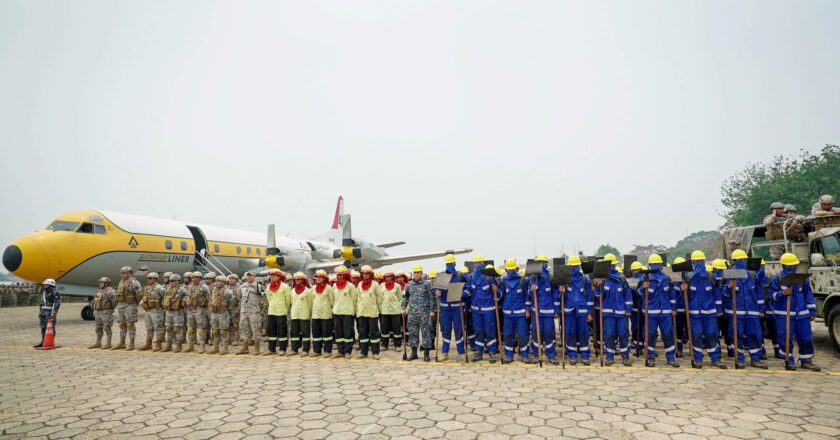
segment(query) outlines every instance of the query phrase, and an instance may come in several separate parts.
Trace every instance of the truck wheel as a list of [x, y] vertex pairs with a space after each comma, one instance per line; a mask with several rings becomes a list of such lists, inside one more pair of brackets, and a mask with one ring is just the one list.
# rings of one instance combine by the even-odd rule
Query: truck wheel
[[834, 345], [835, 350], [840, 353], [840, 304], [834, 304], [827, 315], [825, 315], [830, 337]]

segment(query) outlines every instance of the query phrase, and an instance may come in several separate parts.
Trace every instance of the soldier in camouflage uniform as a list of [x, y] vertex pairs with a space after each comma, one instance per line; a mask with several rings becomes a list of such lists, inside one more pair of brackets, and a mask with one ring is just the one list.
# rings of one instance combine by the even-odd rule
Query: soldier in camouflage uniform
[[[112, 328], [114, 318], [113, 316], [115, 305], [115, 293], [114, 289], [110, 287], [111, 281], [109, 277], [103, 277], [99, 279], [99, 288], [96, 293], [91, 304], [94, 310], [95, 323], [96, 343], [88, 347], [90, 349], [102, 348], [107, 349], [111, 348]], [[104, 347], [101, 343], [104, 332], [107, 336]]]
[[239, 323], [240, 317], [239, 302], [240, 298], [239, 285], [239, 277], [235, 274], [228, 275], [228, 287], [233, 292], [233, 296], [229, 302], [229, 312], [230, 328], [228, 334], [228, 343], [235, 346], [239, 344]]
[[[408, 308], [407, 326], [409, 341], [412, 351], [409, 361], [417, 359], [417, 350], [420, 345], [423, 349], [425, 362], [430, 362], [429, 351], [432, 345], [432, 339], [434, 332], [432, 324], [436, 308], [436, 298], [429, 281], [423, 279], [423, 267], [416, 264], [413, 268], [413, 279], [406, 286], [402, 304], [402, 314], [406, 314]], [[420, 339], [422, 335], [422, 344]]]
[[187, 288], [187, 296], [184, 302], [186, 307], [187, 339], [188, 344], [186, 349], [182, 351], [186, 353], [192, 352], [196, 343], [199, 344], [199, 354], [203, 354], [206, 346], [205, 331], [205, 322], [207, 319], [207, 306], [209, 302], [210, 292], [206, 285], [200, 281], [202, 276], [200, 272], [193, 272], [191, 278], [191, 288]]
[[[185, 291], [189, 293], [190, 287], [192, 284], [192, 272], [185, 272], [182, 279], [181, 284]], [[184, 324], [181, 328], [182, 336], [181, 338], [183, 342], [187, 340], [186, 310], [182, 301], [182, 312], [184, 315]]]
[[181, 280], [181, 276], [177, 274], [173, 274], [170, 278], [170, 282], [162, 302], [165, 313], [166, 347], [162, 351], [167, 352], [172, 351], [173, 341], [176, 345], [174, 352], [180, 352], [184, 336], [182, 330], [185, 326], [185, 316], [183, 308], [183, 302], [187, 293], [185, 288], [180, 285]]
[[[125, 266], [120, 269], [121, 279], [116, 290], [115, 296], [117, 305], [116, 308], [116, 317], [120, 330], [120, 339], [119, 344], [113, 347], [112, 350], [122, 349], [133, 350], [136, 333], [136, 324], [138, 317], [138, 301], [142, 291], [142, 286], [133, 276], [133, 271], [131, 267]], [[126, 335], [130, 336], [127, 348], [125, 343]]]
[[[770, 205], [771, 213], [763, 219], [763, 224], [766, 226], [771, 226], [778, 223], [784, 223], [787, 219], [784, 212], [784, 205], [780, 202], [775, 202]], [[778, 260], [785, 251], [784, 245], [774, 245], [769, 248], [771, 259]], [[782, 239], [779, 237], [775, 239]]]
[[[207, 288], [208, 292], [212, 292], [215, 282], [215, 278], [218, 276], [213, 272], [209, 272], [203, 275], [203, 283]], [[209, 309], [205, 316], [205, 326], [204, 324], [205, 333], [204, 342], [210, 345], [211, 341], [210, 333], [211, 328], [210, 321], [210, 314]]]
[[164, 312], [162, 308], [162, 300], [167, 290], [163, 286], [157, 283], [159, 274], [151, 271], [147, 276], [147, 285], [143, 291], [140, 302], [140, 306], [146, 312], [144, 319], [146, 331], [146, 344], [138, 350], [145, 351], [152, 349], [153, 336], [157, 335], [155, 343], [154, 351], [160, 351], [165, 329], [164, 318]]
[[[227, 285], [227, 277], [220, 275], [215, 278], [215, 285], [212, 291], [209, 304], [211, 331], [210, 333], [213, 341], [213, 348], [206, 354], [228, 354], [228, 333], [230, 325], [229, 310], [229, 304], [233, 297], [233, 292]], [[219, 349], [220, 341], [222, 344], [221, 352]]]
[[256, 282], [255, 274], [250, 271], [246, 273], [246, 281], [240, 285], [239, 289], [240, 307], [240, 327], [242, 339], [242, 347], [236, 354], [238, 355], [249, 354], [249, 346], [253, 345], [258, 356], [262, 325], [262, 310], [263, 306], [266, 301], [260, 288]]

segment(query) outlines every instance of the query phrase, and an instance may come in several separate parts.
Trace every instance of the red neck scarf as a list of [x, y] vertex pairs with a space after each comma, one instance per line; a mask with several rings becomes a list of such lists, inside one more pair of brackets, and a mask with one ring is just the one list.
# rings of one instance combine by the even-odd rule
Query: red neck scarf
[[371, 287], [373, 279], [363, 279], [361, 282], [361, 288], [366, 291]]
[[305, 289], [310, 287], [308, 280], [304, 280], [304, 282], [300, 285], [295, 285], [294, 289], [296, 293], [297, 294], [301, 294]]
[[335, 283], [336, 287], [340, 289], [344, 289], [346, 286], [348, 282], [346, 279], [337, 279]]
[[393, 281], [388, 281], [386, 280], [384, 284], [386, 289], [389, 290], [393, 289], [395, 282]]
[[277, 281], [274, 281], [270, 282], [269, 287], [270, 290], [273, 291], [277, 291], [282, 283], [281, 279]]
[[325, 290], [326, 284], [327, 283], [317, 283], [315, 287], [315, 289], [316, 293], [320, 294], [321, 293]]

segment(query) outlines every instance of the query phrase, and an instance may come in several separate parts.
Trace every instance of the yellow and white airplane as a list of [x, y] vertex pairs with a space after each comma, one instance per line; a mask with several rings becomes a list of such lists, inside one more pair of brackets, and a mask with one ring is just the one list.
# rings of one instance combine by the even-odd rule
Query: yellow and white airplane
[[[115, 282], [120, 266], [132, 266], [140, 277], [147, 271], [182, 273], [188, 271], [214, 272], [224, 274], [239, 273], [265, 266], [277, 267], [289, 272], [303, 271], [310, 275], [317, 269], [329, 270], [341, 264], [356, 266], [367, 264], [376, 268], [391, 264], [443, 256], [448, 253], [459, 254], [471, 252], [473, 249], [459, 249], [391, 257], [385, 250], [405, 243], [395, 242], [376, 245], [352, 237], [350, 230], [350, 215], [343, 215], [343, 199], [340, 195], [330, 231], [310, 240], [276, 236], [273, 224], [268, 227], [268, 238], [264, 234], [184, 222], [106, 211], [81, 211], [60, 215], [44, 229], [19, 238], [4, 250], [3, 264], [14, 276], [38, 283], [47, 278], [55, 279], [60, 293], [66, 295], [92, 297], [99, 277], [110, 276]], [[92, 313], [86, 306], [81, 316], [92, 320]]]

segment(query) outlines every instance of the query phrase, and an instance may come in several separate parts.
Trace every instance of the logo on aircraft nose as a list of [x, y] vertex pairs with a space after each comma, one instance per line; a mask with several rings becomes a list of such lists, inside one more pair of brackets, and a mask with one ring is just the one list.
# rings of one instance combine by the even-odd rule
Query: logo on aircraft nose
[[128, 243], [131, 248], [137, 248], [138, 244], [138, 243], [135, 237], [133, 236], [132, 236], [129, 241], [129, 243]]

